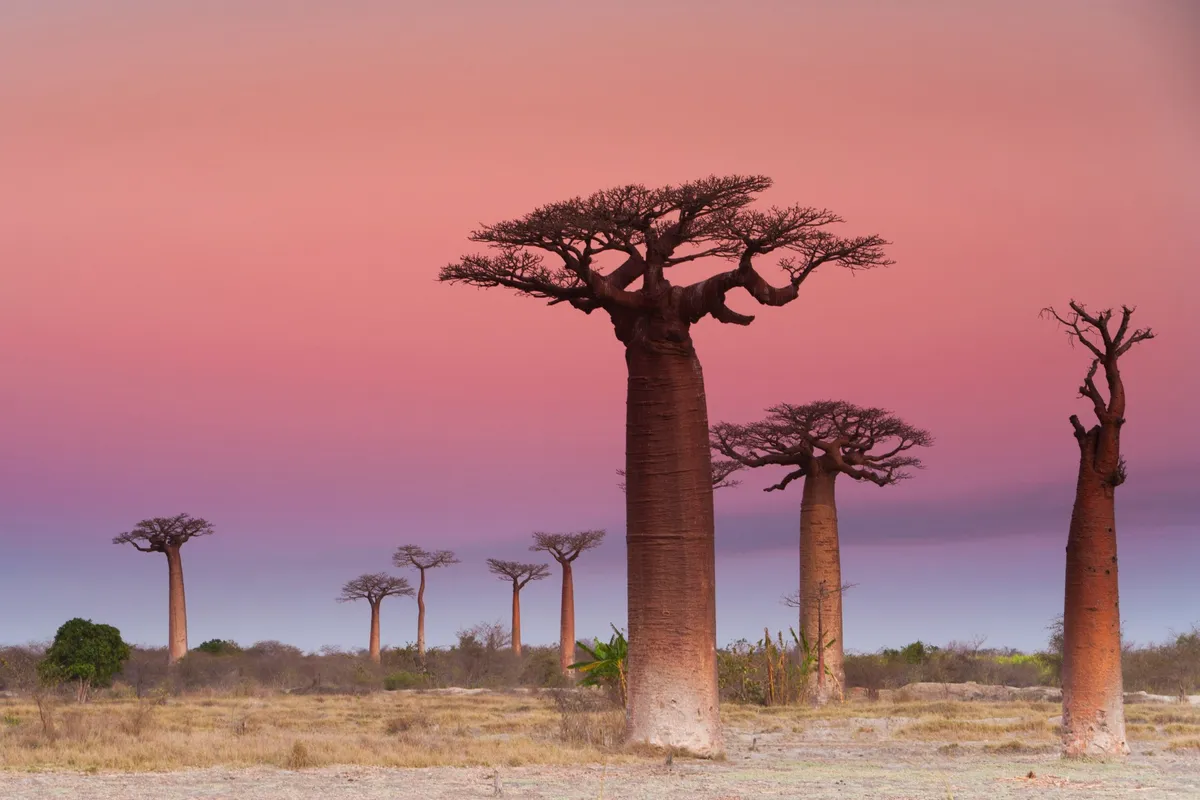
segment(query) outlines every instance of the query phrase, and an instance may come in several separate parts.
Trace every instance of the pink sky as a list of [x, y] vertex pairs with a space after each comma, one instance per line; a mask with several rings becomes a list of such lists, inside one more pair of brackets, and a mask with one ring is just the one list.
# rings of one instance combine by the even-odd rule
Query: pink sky
[[[793, 307], [763, 310], [747, 329], [705, 322], [693, 332], [706, 373], [712, 419], [749, 420], [771, 403], [832, 397], [889, 407], [938, 436], [926, 472], [885, 499], [890, 503], [991, 502], [1073, 479], [1075, 452], [1066, 415], [1087, 409], [1073, 398], [1087, 359], [1036, 312], [1073, 296], [1097, 306], [1129, 302], [1161, 336], [1128, 356], [1130, 494], [1152, 491], [1137, 475], [1200, 477], [1200, 426], [1195, 424], [1200, 186], [1197, 17], [1181, 3], [705, 3], [523, 4], [447, 3], [414, 12], [386, 2], [353, 2], [318, 12], [293, 3], [175, 3], [16, 2], [0, 10], [0, 480], [0, 544], [37, 550], [35, 531], [94, 548], [144, 516], [191, 510], [256, 547], [298, 536], [316, 553], [345, 541], [388, 548], [406, 538], [507, 547], [533, 529], [621, 525], [614, 470], [623, 464], [624, 362], [607, 320], [521, 298], [435, 283], [437, 267], [470, 249], [469, 230], [548, 202], [624, 182], [664, 183], [724, 172], [765, 173], [777, 181], [764, 203], [825, 205], [847, 218], [846, 231], [887, 236], [896, 267], [867, 275], [816, 274]], [[758, 493], [768, 475], [718, 497], [719, 514], [792, 513], [799, 499]]]

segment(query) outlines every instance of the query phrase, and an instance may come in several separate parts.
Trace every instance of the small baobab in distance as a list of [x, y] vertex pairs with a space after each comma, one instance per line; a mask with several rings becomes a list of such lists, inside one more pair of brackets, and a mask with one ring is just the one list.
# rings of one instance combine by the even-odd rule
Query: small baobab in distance
[[533, 564], [489, 558], [487, 562], [489, 571], [496, 575], [502, 580], [510, 581], [512, 585], [512, 602], [511, 645], [513, 653], [519, 656], [521, 652], [520, 603], [520, 591], [530, 582], [548, 577], [550, 573], [548, 564]]
[[[628, 740], [711, 756], [722, 752], [717, 680], [713, 490], [704, 381], [690, 328], [707, 316], [725, 324], [748, 325], [755, 319], [728, 306], [729, 296], [738, 289], [763, 306], [783, 306], [795, 300], [805, 279], [826, 264], [859, 270], [887, 265], [884, 239], [874, 235], [843, 238], [828, 230], [843, 220], [829, 210], [800, 206], [750, 208], [755, 198], [772, 185], [768, 177], [731, 175], [654, 188], [628, 184], [540, 207], [520, 218], [478, 228], [470, 239], [491, 248], [490, 253], [470, 254], [442, 268], [439, 280], [485, 288], [500, 287], [587, 313], [603, 312], [624, 348], [627, 371], [626, 436], [626, 533], [628, 576]], [[674, 267], [706, 261], [725, 262], [707, 278], [677, 285], [667, 276]], [[770, 255], [782, 255], [776, 265], [783, 285], [774, 284], [758, 270]]]
[[416, 568], [419, 572], [419, 587], [416, 595], [418, 611], [417, 640], [418, 655], [420, 662], [424, 664], [426, 656], [425, 623], [426, 609], [425, 602], [426, 574], [428, 570], [460, 563], [453, 551], [447, 550], [428, 551], [416, 545], [409, 544], [398, 547], [393, 556], [393, 564], [399, 568]]
[[[1126, 480], [1126, 465], [1120, 453], [1120, 435], [1125, 421], [1126, 395], [1118, 361], [1135, 344], [1155, 337], [1150, 328], [1130, 329], [1133, 308], [1123, 306], [1115, 333], [1110, 329], [1115, 317], [1112, 308], [1090, 314], [1082, 304], [1072, 300], [1065, 316], [1048, 307], [1042, 311], [1065, 328], [1072, 345], [1079, 342], [1093, 358], [1078, 393], [1091, 403], [1097, 423], [1085, 428], [1078, 415], [1069, 416], [1079, 450], [1078, 478], [1067, 543], [1063, 627], [1063, 750], [1067, 757], [1122, 756], [1129, 754], [1124, 721], [1115, 500], [1115, 489]], [[1107, 401], [1094, 380], [1101, 368], [1107, 385]]]
[[186, 603], [181, 555], [181, 547], [193, 538], [211, 535], [214, 531], [213, 524], [201, 518], [194, 518], [187, 514], [180, 514], [173, 517], [144, 519], [131, 530], [113, 537], [113, 544], [129, 544], [141, 552], [165, 554], [168, 566], [169, 589], [168, 594], [168, 664], [175, 664], [188, 652]]
[[765, 491], [782, 490], [795, 479], [803, 478], [799, 537], [800, 569], [799, 592], [796, 598], [800, 611], [800, 630], [818, 657], [810, 688], [815, 701], [823, 704], [832, 699], [842, 699], [845, 685], [841, 568], [835, 485], [838, 475], [883, 486], [892, 485], [911, 476], [910, 469], [921, 469], [920, 459], [908, 453], [912, 448], [932, 445], [930, 433], [910, 425], [884, 409], [859, 407], [842, 401], [828, 400], [801, 405], [781, 404], [769, 408], [763, 421], [748, 424], [718, 423], [710, 431], [714, 450], [746, 467], [783, 466], [791, 469], [780, 482], [769, 487]]
[[391, 576], [385, 573], [362, 574], [344, 584], [340, 595], [336, 598], [337, 602], [350, 602], [360, 600], [368, 600], [371, 615], [368, 653], [370, 660], [377, 664], [381, 662], [380, 625], [380, 614], [382, 601], [388, 596], [412, 596], [414, 593], [406, 578]]
[[562, 588], [560, 618], [560, 669], [565, 676], [571, 673], [570, 667], [575, 661], [575, 644], [573, 562], [584, 552], [599, 546], [606, 535], [605, 530], [589, 530], [571, 533], [553, 533], [537, 532], [533, 534], [535, 544], [530, 547], [531, 551], [548, 553], [562, 568]]

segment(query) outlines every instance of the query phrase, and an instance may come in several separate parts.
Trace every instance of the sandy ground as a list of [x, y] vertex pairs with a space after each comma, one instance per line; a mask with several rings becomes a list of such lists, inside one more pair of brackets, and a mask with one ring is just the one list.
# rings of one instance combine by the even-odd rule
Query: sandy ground
[[958, 754], [940, 754], [938, 742], [853, 742], [817, 726], [798, 737], [788, 734], [753, 734], [730, 730], [728, 760], [714, 763], [679, 760], [669, 767], [664, 763], [612, 766], [481, 768], [386, 769], [378, 768], [322, 768], [298, 771], [259, 768], [246, 770], [212, 769], [150, 774], [0, 773], [0, 797], [10, 800], [75, 797], [81, 800], [207, 800], [376, 799], [415, 798], [481, 798], [498, 796], [510, 798], [692, 800], [750, 800], [754, 798], [839, 798], [891, 800], [926, 798], [1118, 798], [1200, 798], [1200, 754], [1169, 752], [1154, 746], [1139, 746], [1125, 763], [1066, 763], [1052, 753], [1008, 755], [983, 752], [978, 745], [962, 745]]

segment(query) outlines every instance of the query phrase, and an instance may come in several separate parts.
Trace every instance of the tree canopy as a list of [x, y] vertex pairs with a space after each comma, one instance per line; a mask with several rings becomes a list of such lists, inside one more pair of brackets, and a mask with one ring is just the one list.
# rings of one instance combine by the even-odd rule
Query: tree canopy
[[570, 563], [577, 559], [582, 552], [599, 546], [607, 533], [603, 530], [588, 530], [572, 533], [557, 533], [533, 532], [535, 543], [528, 549], [535, 551], [547, 552], [560, 563]]
[[429, 551], [413, 544], [399, 546], [393, 556], [393, 565], [399, 568], [413, 567], [422, 570], [460, 563], [453, 551], [446, 550]]
[[375, 573], [373, 574], [364, 574], [347, 582], [342, 588], [341, 593], [337, 599], [338, 602], [349, 602], [364, 599], [373, 605], [380, 603], [387, 596], [411, 596], [415, 593], [406, 578], [391, 576], [385, 573]]
[[[766, 176], [714, 176], [653, 189], [634, 183], [539, 207], [521, 218], [481, 227], [471, 234], [472, 241], [489, 246], [491, 253], [468, 255], [442, 268], [439, 280], [485, 288], [503, 287], [556, 304], [564, 302], [587, 313], [601, 308], [611, 316], [618, 338], [627, 345], [650, 339], [686, 339], [688, 327], [707, 315], [728, 324], [749, 325], [755, 317], [734, 311], [726, 303], [727, 293], [739, 287], [761, 305], [781, 306], [795, 299], [800, 285], [819, 266], [831, 262], [856, 271], [891, 264], [882, 251], [888, 243], [878, 236], [840, 237], [825, 229], [843, 220], [831, 211], [798, 205], [752, 209], [749, 205], [773, 183]], [[735, 263], [734, 267], [684, 286], [672, 286], [665, 274], [673, 266], [708, 258]], [[776, 265], [787, 277], [782, 287], [770, 284], [759, 272], [753, 260], [774, 253], [782, 254]], [[600, 262], [615, 259], [608, 267]]]
[[750, 424], [718, 423], [712, 427], [711, 440], [712, 448], [745, 467], [776, 465], [797, 467], [778, 484], [768, 487], [767, 491], [782, 489], [792, 480], [807, 475], [814, 459], [822, 458], [822, 465], [858, 480], [866, 480], [884, 486], [912, 477], [909, 470], [922, 468], [921, 459], [908, 453], [912, 448], [931, 446], [934, 438], [926, 431], [908, 424], [886, 409], [858, 406], [835, 399], [801, 405], [781, 404], [768, 408], [766, 419]]
[[138, 523], [133, 530], [120, 534], [113, 538], [113, 544], [130, 544], [140, 551], [165, 553], [169, 549], [177, 548], [193, 538], [214, 534], [214, 525], [203, 518], [194, 518], [187, 514], [180, 514], [173, 517], [145, 519]]
[[487, 562], [489, 571], [498, 576], [502, 580], [511, 580], [515, 589], [521, 589], [531, 581], [543, 579], [550, 575], [549, 566], [544, 564], [534, 564], [488, 558]]

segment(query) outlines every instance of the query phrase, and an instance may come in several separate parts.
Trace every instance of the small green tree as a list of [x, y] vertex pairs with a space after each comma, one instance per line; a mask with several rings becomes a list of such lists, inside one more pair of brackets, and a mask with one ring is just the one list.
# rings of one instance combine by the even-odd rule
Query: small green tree
[[217, 656], [234, 655], [239, 654], [244, 650], [233, 640], [211, 639], [204, 642], [195, 648], [195, 652], [202, 652]]
[[48, 684], [71, 680], [77, 682], [77, 702], [86, 702], [90, 686], [107, 686], [131, 654], [131, 647], [122, 640], [119, 630], [112, 626], [97, 623], [75, 617], [60, 626], [50, 647], [38, 667], [39, 677]]

